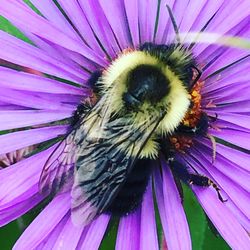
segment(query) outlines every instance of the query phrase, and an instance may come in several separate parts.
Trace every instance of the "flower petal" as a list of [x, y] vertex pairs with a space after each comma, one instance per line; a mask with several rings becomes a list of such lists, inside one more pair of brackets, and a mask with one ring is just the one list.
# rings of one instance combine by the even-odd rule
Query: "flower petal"
[[54, 25], [59, 29], [66, 33], [68, 35], [73, 37], [81, 42], [80, 38], [73, 28], [60, 11], [54, 2], [50, 0], [42, 0], [44, 1], [36, 0], [30, 0], [30, 1], [41, 13], [47, 19]]
[[15, 1], [16, 2], [6, 0], [2, 0], [2, 3], [0, 7], [0, 14], [7, 18], [19, 27], [25, 29], [23, 30], [28, 30], [32, 33], [44, 39], [53, 43], [61, 46], [67, 49], [81, 54], [87, 58], [101, 65], [105, 65], [106, 61], [83, 43], [79, 43], [79, 40], [66, 34], [62, 31], [49, 22], [49, 21], [35, 13], [35, 12], [28, 7], [24, 6], [22, 3]]
[[149, 185], [143, 199], [141, 211], [141, 222], [140, 243], [140, 250], [148, 250], [146, 249], [154, 250], [158, 250], [159, 248], [158, 241], [156, 224], [155, 217], [154, 205], [152, 189], [152, 180], [150, 180]]
[[29, 211], [42, 201], [44, 198], [44, 196], [43, 196], [38, 193], [37, 192], [37, 188], [33, 187], [34, 191], [31, 193], [34, 193], [34, 195], [27, 194], [26, 196], [27, 196], [26, 200], [23, 200], [23, 201], [12, 206], [10, 206], [4, 209], [0, 209], [0, 226], [3, 226], [18, 218], [23, 215], [27, 212]]
[[128, 22], [129, 29], [131, 34], [132, 40], [134, 47], [136, 47], [138, 46], [140, 42], [138, 41], [140, 40], [139, 35], [139, 30], [138, 26], [139, 22], [139, 11], [138, 2], [137, 0], [133, 1], [133, 4], [131, 4], [131, 0], [124, 0], [124, 4], [127, 18]]
[[53, 58], [45, 52], [40, 49], [21, 40], [2, 31], [0, 31], [0, 39], [2, 48], [0, 51], [0, 58], [10, 62], [16, 64], [37, 70], [41, 72], [45, 73], [80, 83], [86, 79], [88, 75], [81, 69], [72, 67], [71, 65], [67, 65], [64, 60], [64, 62]]
[[157, 202], [163, 228], [165, 238], [167, 243], [168, 249], [172, 250], [177, 249], [191, 249], [191, 241], [188, 224], [178, 191], [171, 173], [168, 166], [162, 161], [162, 179], [158, 169], [155, 173], [155, 177], [154, 181], [155, 185]]
[[69, 193], [63, 193], [56, 196], [53, 200], [39, 215], [24, 232], [18, 240], [15, 245], [13, 249], [15, 250], [20, 249], [35, 249], [39, 244], [43, 242], [46, 238], [67, 214], [70, 209], [70, 200], [71, 198]]
[[40, 76], [23, 72], [18, 71], [10, 69], [4, 67], [0, 67], [0, 86], [7, 88], [18, 90], [23, 90], [27, 91], [40, 92], [55, 94], [62, 94], [81, 95], [84, 93], [83, 89], [58, 81], [48, 78], [44, 76]]
[[0, 183], [0, 190], [1, 194], [0, 207], [2, 209], [24, 200], [27, 198], [26, 195], [31, 195], [35, 194], [33, 186], [36, 186], [36, 192], [38, 192], [38, 184], [40, 175], [43, 167], [46, 161], [49, 156], [53, 151], [56, 146], [56, 144], [50, 148], [35, 155], [20, 161], [12, 165], [7, 168], [1, 169], [0, 174], [1, 179], [6, 180]]
[[40, 250], [53, 249], [53, 247], [55, 244], [61, 232], [69, 220], [70, 216], [70, 213], [67, 213], [63, 218], [54, 228], [50, 233], [36, 248], [36, 250]]
[[69, 117], [73, 115], [71, 110], [58, 111], [60, 110], [55, 111], [41, 110], [22, 110], [14, 111], [16, 110], [12, 110], [10, 111], [0, 111], [0, 119], [1, 121], [0, 126], [0, 130], [6, 130], [11, 129], [20, 128], [28, 126], [40, 125], [41, 124], [64, 119]]
[[63, 104], [62, 102], [58, 102], [52, 98], [50, 99], [49, 99], [45, 97], [49, 94], [41, 94], [37, 95], [37, 93], [24, 91], [14, 90], [2, 87], [1, 89], [1, 93], [0, 100], [7, 103], [15, 105], [33, 109], [37, 109], [58, 110], [69, 110], [73, 111], [73, 107], [72, 106], [67, 104]]
[[[128, 25], [126, 18], [125, 7], [123, 1], [111, 1], [99, 0], [100, 4], [102, 7], [106, 17], [114, 33], [115, 34], [122, 49], [124, 49], [132, 46], [131, 38]], [[132, 2], [129, 4], [133, 4]]]
[[[100, 1], [84, 0], [80, 0], [78, 1], [93, 31], [106, 51], [108, 55], [112, 57], [113, 59], [121, 50], [118, 44], [115, 36], [107, 19], [99, 2]], [[98, 15], [98, 18], [94, 18], [97, 17]]]
[[247, 233], [230, 211], [224, 204], [220, 202], [211, 190], [197, 187], [192, 187], [197, 196], [201, 205], [210, 219], [216, 227], [222, 236], [232, 248], [232, 249], [245, 250], [249, 249], [250, 239]]
[[120, 221], [116, 243], [116, 250], [123, 250], [125, 245], [127, 250], [138, 250], [140, 246], [140, 226], [141, 214], [140, 209], [137, 209], [134, 213], [127, 215], [129, 216], [123, 217], [120, 220]]
[[243, 148], [250, 150], [250, 146], [249, 144], [250, 138], [250, 134], [246, 132], [234, 130], [232, 129], [223, 129], [219, 131], [215, 130], [211, 130], [211, 135], [215, 136], [226, 141], [236, 145]]
[[147, 42], [149, 41], [153, 41], [154, 35], [154, 28], [155, 30], [157, 12], [158, 2], [157, 0], [138, 0], [139, 20], [138, 24], [139, 24], [140, 35], [140, 39], [141, 43]]
[[[68, 249], [66, 250], [73, 249], [71, 250], [76, 249], [82, 234], [84, 230], [84, 227], [82, 227], [76, 226], [72, 224], [71, 216], [68, 216], [68, 220], [62, 229], [60, 233], [57, 237], [57, 239], [54, 245], [53, 244], [53, 249]], [[93, 248], [88, 248], [91, 249]]]
[[15, 150], [20, 149], [46, 141], [64, 134], [67, 132], [68, 128], [67, 126], [55, 126], [51, 127], [47, 127], [22, 131], [15, 132], [7, 134], [1, 135], [0, 138], [0, 143], [1, 147], [0, 150], [0, 154], [3, 154], [15, 151]]
[[[214, 166], [212, 163], [207, 160], [208, 156], [200, 151], [198, 153], [198, 150], [193, 150], [192, 153], [192, 157], [196, 160], [196, 164], [194, 163], [192, 164], [199, 173], [204, 175], [210, 178], [215, 181], [215, 183], [223, 190], [222, 197], [225, 191], [226, 195], [223, 196], [229, 197], [228, 203], [233, 202], [250, 220], [250, 201], [249, 192], [245, 191], [241, 184], [236, 182], [236, 181], [241, 182], [235, 178], [233, 178], [237, 180], [235, 181], [233, 180], [222, 172], [219, 167], [222, 166], [223, 162], [217, 167], [218, 162], [215, 162]], [[216, 197], [215, 191], [214, 193], [215, 197]]]
[[94, 33], [93, 32], [79, 4], [77, 1], [69, 1], [59, 0], [56, 2], [58, 2], [71, 21], [77, 29], [79, 33], [84, 39], [84, 40], [87, 44], [87, 45], [99, 53], [104, 55], [104, 53], [100, 45], [99, 45]]
[[87, 226], [85, 230], [86, 230], [82, 236], [81, 242], [78, 243], [77, 249], [89, 249], [98, 250], [99, 248], [104, 235], [110, 219], [110, 216], [104, 214], [102, 215], [101, 215], [88, 226]]

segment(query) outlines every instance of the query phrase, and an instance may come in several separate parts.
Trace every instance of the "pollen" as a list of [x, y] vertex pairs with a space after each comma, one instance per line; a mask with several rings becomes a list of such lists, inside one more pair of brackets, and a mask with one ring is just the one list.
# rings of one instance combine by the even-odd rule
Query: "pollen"
[[[192, 105], [188, 111], [187, 112], [181, 124], [188, 127], [193, 128], [195, 128], [201, 118], [202, 113], [201, 102], [202, 98], [201, 94], [201, 90], [204, 85], [204, 82], [202, 82], [198, 81], [194, 86], [191, 91], [190, 94], [190, 100]], [[185, 151], [193, 145], [193, 140], [192, 136], [175, 133], [170, 138], [170, 142], [173, 148], [177, 151], [181, 153], [185, 153]]]
[[173, 148], [177, 151], [181, 153], [185, 153], [186, 149], [190, 148], [193, 144], [192, 138], [188, 136], [180, 135], [175, 135], [171, 137], [170, 138], [170, 143], [171, 143]]
[[192, 106], [186, 114], [184, 118], [182, 123], [186, 126], [193, 127], [195, 127], [200, 119], [202, 113], [201, 104], [202, 97], [201, 94], [201, 90], [204, 85], [204, 82], [200, 82], [198, 81], [194, 86], [190, 93], [190, 98]]

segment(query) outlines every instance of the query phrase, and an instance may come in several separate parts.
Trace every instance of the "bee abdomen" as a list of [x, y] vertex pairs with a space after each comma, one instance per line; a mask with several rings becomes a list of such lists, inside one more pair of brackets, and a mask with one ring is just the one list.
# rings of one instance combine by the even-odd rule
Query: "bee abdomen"
[[128, 214], [134, 211], [141, 204], [143, 196], [146, 190], [151, 172], [151, 166], [150, 161], [152, 160], [146, 159], [141, 159], [136, 162], [131, 172], [128, 176], [123, 186], [111, 204], [108, 208], [106, 212], [110, 213], [116, 216], [123, 216]]

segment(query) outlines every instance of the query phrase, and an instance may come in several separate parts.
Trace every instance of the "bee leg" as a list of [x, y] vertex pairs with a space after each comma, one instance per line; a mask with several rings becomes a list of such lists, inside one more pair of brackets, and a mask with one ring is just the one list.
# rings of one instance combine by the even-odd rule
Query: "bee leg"
[[184, 165], [179, 162], [174, 160], [175, 161], [169, 162], [172, 171], [175, 176], [176, 176], [185, 183], [189, 185], [195, 185], [203, 187], [207, 187], [212, 186], [215, 190], [217, 193], [219, 200], [224, 203], [225, 202], [228, 200], [223, 199], [222, 195], [221, 195], [219, 187], [209, 178], [205, 176], [198, 174], [199, 173], [195, 174], [189, 173], [187, 166]]
[[176, 133], [179, 133], [192, 136], [203, 136], [207, 134], [208, 129], [209, 125], [208, 116], [204, 113], [203, 112], [198, 123], [195, 127], [191, 127], [183, 125], [180, 125], [177, 129]]
[[216, 183], [215, 183], [209, 178], [205, 176], [193, 174], [190, 174], [190, 178], [191, 176], [189, 183], [190, 185], [194, 184], [195, 185], [205, 187], [212, 186], [215, 190], [217, 193], [219, 200], [224, 203], [225, 201], [226, 203], [227, 199], [223, 199], [223, 198], [220, 192], [220, 188], [218, 187]]

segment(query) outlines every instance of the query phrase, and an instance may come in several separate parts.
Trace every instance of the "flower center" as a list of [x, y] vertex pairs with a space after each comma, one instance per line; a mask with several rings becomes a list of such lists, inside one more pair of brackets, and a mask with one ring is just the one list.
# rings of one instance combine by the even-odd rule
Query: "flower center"
[[[204, 82], [198, 81], [197, 82], [193, 87], [190, 93], [191, 107], [186, 114], [183, 120], [180, 125], [180, 127], [185, 127], [187, 131], [189, 127], [191, 131], [196, 132], [196, 130], [201, 130], [204, 135], [207, 131], [208, 125], [207, 117], [203, 112], [201, 108], [201, 102], [202, 98], [201, 94], [201, 90], [204, 85]], [[185, 154], [185, 150], [189, 148], [193, 145], [193, 134], [185, 133], [177, 132], [171, 136], [170, 137], [170, 142], [173, 148], [177, 151]]]

